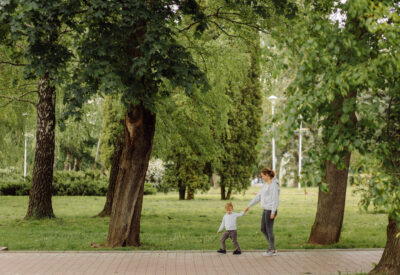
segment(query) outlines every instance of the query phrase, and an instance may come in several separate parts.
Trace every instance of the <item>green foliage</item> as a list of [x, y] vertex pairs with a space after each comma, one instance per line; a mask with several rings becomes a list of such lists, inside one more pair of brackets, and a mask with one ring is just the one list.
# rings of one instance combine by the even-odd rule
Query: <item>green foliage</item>
[[178, 190], [181, 188], [186, 189], [189, 193], [199, 190], [204, 192], [210, 190], [210, 185], [208, 177], [204, 172], [206, 164], [206, 160], [201, 154], [197, 154], [186, 144], [179, 145], [174, 143], [169, 161], [166, 166], [166, 170], [163, 179], [164, 184], [160, 187], [162, 191]]
[[105, 96], [105, 98], [102, 106], [102, 110], [103, 122], [101, 134], [101, 146], [100, 153], [102, 161], [106, 169], [110, 169], [112, 157], [114, 153], [115, 144], [118, 137], [122, 137], [124, 132], [123, 123], [125, 109], [121, 103], [118, 99], [112, 96]]
[[[100, 132], [102, 121], [102, 112], [100, 111], [103, 101], [100, 97], [95, 99], [91, 100], [83, 105], [81, 111], [83, 115], [79, 120], [72, 118], [65, 119], [60, 123], [56, 129], [56, 154], [57, 168], [66, 170], [70, 169], [83, 170], [89, 169], [93, 167], [98, 141], [100, 137]], [[57, 113], [57, 117], [62, 117], [65, 107], [58, 103]], [[74, 166], [74, 161], [76, 165]]]
[[[55, 196], [105, 196], [108, 189], [108, 178], [98, 171], [87, 170], [89, 171], [58, 171], [54, 173], [53, 180], [53, 187], [52, 194]], [[31, 184], [31, 178], [27, 177], [25, 182], [22, 175], [18, 173], [2, 172], [0, 174], [0, 194], [4, 195], [21, 196], [29, 195], [29, 191]], [[155, 194], [158, 190], [150, 184], [145, 184], [144, 191], [145, 194]]]
[[234, 83], [239, 87], [231, 86], [227, 88], [227, 94], [231, 101], [231, 109], [228, 114], [228, 122], [221, 139], [224, 150], [220, 157], [221, 162], [221, 166], [218, 170], [221, 180], [221, 186], [227, 187], [230, 191], [235, 190], [240, 191], [248, 188], [252, 174], [253, 166], [258, 162], [256, 147], [261, 131], [261, 125], [260, 120], [262, 111], [261, 108], [261, 90], [259, 78], [260, 77], [259, 58], [259, 35], [252, 35], [253, 43], [248, 43], [247, 48], [250, 59], [247, 65], [248, 71], [245, 79], [241, 80], [244, 82]]
[[[377, 108], [372, 104], [362, 104], [357, 98], [369, 97], [386, 85], [388, 64], [392, 58], [385, 54], [388, 48], [387, 44], [395, 45], [397, 40], [382, 39], [387, 36], [392, 38], [395, 27], [387, 28], [387, 23], [380, 24], [379, 21], [386, 17], [393, 18], [397, 16], [395, 12], [390, 12], [390, 3], [381, 3], [376, 5], [369, 1], [348, 1], [343, 4], [339, 3], [328, 11], [321, 14], [312, 5], [303, 7], [307, 15], [290, 27], [294, 35], [285, 38], [286, 44], [299, 58], [299, 63], [296, 79], [289, 88], [287, 95], [288, 99], [285, 110], [286, 116], [284, 128], [288, 130], [287, 138], [291, 136], [291, 131], [298, 127], [298, 117], [301, 113], [306, 124], [316, 129], [318, 134], [314, 136], [316, 144], [308, 153], [312, 160], [310, 168], [315, 171], [322, 171], [326, 161], [331, 161], [340, 168], [346, 168], [342, 160], [347, 153], [358, 149], [362, 154], [368, 149], [362, 144], [370, 138], [362, 132], [373, 129], [375, 117], [367, 114], [366, 109]], [[329, 19], [329, 12], [338, 12], [346, 15], [345, 20], [340, 24]], [[356, 128], [354, 122], [358, 120]]]
[[26, 62], [24, 69], [24, 73], [26, 78], [34, 79], [48, 74], [56, 82], [60, 80], [66, 67], [68, 61], [72, 56], [72, 51], [64, 45], [60, 38], [61, 33], [69, 28], [78, 28], [74, 20], [76, 13], [79, 9], [80, 1], [38, 1], [26, 0], [18, 1], [10, 0], [1, 3], [0, 25], [2, 26], [0, 30], [1, 43], [8, 46], [9, 55], [15, 62], [19, 63]]
[[197, 85], [207, 83], [204, 75], [196, 66], [190, 54], [176, 40], [175, 34], [172, 28], [181, 15], [186, 4], [192, 7], [184, 11], [197, 14], [197, 8], [193, 6], [193, 1], [187, 1], [181, 2], [178, 10], [174, 11], [170, 5], [170, 1], [105, 2], [101, 0], [91, 1], [81, 22], [88, 30], [79, 34], [78, 53], [82, 65], [77, 68], [74, 73], [75, 82], [68, 87], [68, 100], [71, 113], [77, 112], [79, 107], [93, 95], [100, 91], [103, 95], [121, 93], [123, 102], [127, 104], [142, 104], [150, 110], [156, 111], [153, 106], [157, 101], [159, 96], [168, 96], [168, 90], [163, 89], [162, 84], [168, 81], [172, 87], [183, 87], [187, 94], [191, 94]]

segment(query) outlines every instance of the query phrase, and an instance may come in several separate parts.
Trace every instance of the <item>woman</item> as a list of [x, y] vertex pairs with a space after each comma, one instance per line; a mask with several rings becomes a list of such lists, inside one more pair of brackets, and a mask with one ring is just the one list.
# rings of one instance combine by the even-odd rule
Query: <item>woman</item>
[[258, 193], [249, 204], [244, 211], [247, 212], [249, 209], [251, 207], [257, 203], [260, 202], [263, 209], [261, 224], [261, 231], [264, 235], [269, 245], [269, 249], [262, 255], [270, 256], [274, 256], [278, 254], [275, 248], [275, 240], [273, 230], [273, 226], [275, 218], [277, 215], [277, 211], [279, 200], [279, 196], [280, 190], [279, 185], [279, 181], [275, 178], [275, 174], [273, 170], [267, 168], [263, 168], [261, 172], [261, 176], [264, 183], [261, 189]]

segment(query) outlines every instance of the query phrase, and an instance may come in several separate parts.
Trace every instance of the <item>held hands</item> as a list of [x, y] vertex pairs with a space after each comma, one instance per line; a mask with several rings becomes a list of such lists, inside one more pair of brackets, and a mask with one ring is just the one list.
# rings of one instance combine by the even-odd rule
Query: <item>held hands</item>
[[217, 231], [217, 234], [220, 234], [221, 232], [222, 231]]
[[248, 212], [250, 208], [247, 206], [244, 210], [245, 214], [246, 213]]

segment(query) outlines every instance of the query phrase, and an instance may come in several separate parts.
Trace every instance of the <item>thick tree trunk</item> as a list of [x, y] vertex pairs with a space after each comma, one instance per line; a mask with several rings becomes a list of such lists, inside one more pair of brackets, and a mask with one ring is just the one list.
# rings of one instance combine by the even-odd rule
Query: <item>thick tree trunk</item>
[[184, 186], [183, 184], [180, 180], [178, 184], [179, 194], [179, 200], [185, 200], [186, 188], [185, 184]]
[[379, 274], [392, 275], [396, 275], [400, 274], [400, 238], [396, 237], [400, 232], [400, 223], [396, 222], [393, 218], [389, 216], [387, 230], [387, 240], [384, 252], [379, 262], [375, 267], [369, 274], [377, 275]]
[[329, 192], [325, 193], [319, 190], [318, 201], [318, 205], [315, 222], [314, 222], [308, 242], [312, 243], [325, 245], [337, 243], [340, 237], [343, 220], [345, 205], [348, 171], [351, 153], [348, 153], [344, 160], [346, 166], [346, 170], [340, 170], [331, 162], [327, 160], [325, 173], [327, 182], [328, 182]]
[[187, 200], [193, 200], [194, 198], [194, 189], [188, 188], [187, 195]]
[[[351, 152], [347, 151], [343, 156], [344, 169], [340, 170], [337, 166], [330, 161], [325, 161], [325, 178], [330, 192], [326, 193], [319, 190], [318, 205], [315, 221], [312, 227], [311, 233], [308, 242], [313, 244], [328, 245], [336, 243], [339, 241], [343, 222], [349, 166], [350, 162]], [[348, 93], [345, 97], [338, 97], [331, 105], [332, 110], [336, 111], [331, 118], [333, 123], [341, 127], [341, 131], [344, 132], [351, 131], [355, 129], [357, 123], [357, 119], [355, 114], [355, 110], [349, 114], [350, 118], [346, 123], [341, 123], [341, 117], [343, 113], [343, 104], [345, 100], [351, 99], [355, 99], [358, 94], [354, 91]]]
[[36, 143], [36, 147], [32, 180], [32, 186], [30, 190], [28, 211], [25, 218], [53, 218], [54, 216], [52, 205], [52, 191], [53, 169], [54, 159], [55, 139], [55, 135], [54, 131], [55, 127], [55, 97], [56, 99], [55, 87], [50, 85], [50, 79], [48, 75], [46, 75], [39, 80], [38, 91], [39, 97], [37, 107], [37, 120]]
[[111, 167], [110, 172], [108, 189], [106, 199], [106, 201], [103, 209], [97, 216], [103, 217], [110, 216], [111, 214], [112, 207], [115, 188], [119, 169], [119, 164], [122, 153], [123, 148], [122, 137], [118, 136], [116, 139], [114, 147], [114, 151], [112, 159]]
[[135, 107], [131, 106], [127, 112], [125, 118], [125, 131], [123, 148], [121, 158], [119, 164], [120, 165], [115, 189], [107, 240], [106, 246], [110, 247], [123, 246], [139, 246], [140, 222], [143, 192], [145, 177], [151, 153], [156, 121], [155, 115], [140, 105]]

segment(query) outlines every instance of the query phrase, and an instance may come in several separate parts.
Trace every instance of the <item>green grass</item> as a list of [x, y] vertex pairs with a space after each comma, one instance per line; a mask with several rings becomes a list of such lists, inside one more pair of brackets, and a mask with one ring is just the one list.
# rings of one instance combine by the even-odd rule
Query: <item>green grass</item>
[[[22, 220], [27, 210], [28, 197], [22, 197], [0, 196], [0, 246], [6, 246], [11, 250], [92, 250], [91, 243], [104, 243], [107, 237], [109, 218], [93, 218], [102, 208], [105, 201], [105, 197], [53, 197], [53, 208], [57, 218], [37, 221], [33, 220]], [[141, 224], [141, 240], [143, 244], [140, 248], [116, 248], [122, 250], [138, 249], [149, 250], [214, 250], [218, 248], [220, 235], [216, 233], [225, 212], [224, 207], [225, 202], [219, 199], [219, 190], [212, 190], [206, 194], [197, 194], [195, 201], [178, 201], [178, 193], [160, 194], [144, 197], [144, 201]], [[279, 210], [274, 227], [276, 238], [276, 248], [283, 249], [317, 248], [312, 245], [306, 244], [315, 216], [317, 202], [317, 188], [309, 188], [307, 197], [296, 189], [282, 188], [281, 192]], [[357, 204], [359, 198], [353, 195], [350, 188], [347, 193], [345, 217], [341, 238], [339, 244], [319, 248], [365, 248], [384, 247], [386, 238], [385, 233], [387, 221], [387, 215], [380, 213], [370, 213], [360, 212]], [[238, 240], [243, 250], [266, 249], [266, 242], [260, 230], [261, 208], [256, 204], [245, 216], [238, 219]], [[244, 194], [234, 194], [232, 201], [236, 212], [242, 211], [253, 197], [258, 188], [252, 188]], [[227, 249], [233, 249], [233, 245], [227, 240]]]

